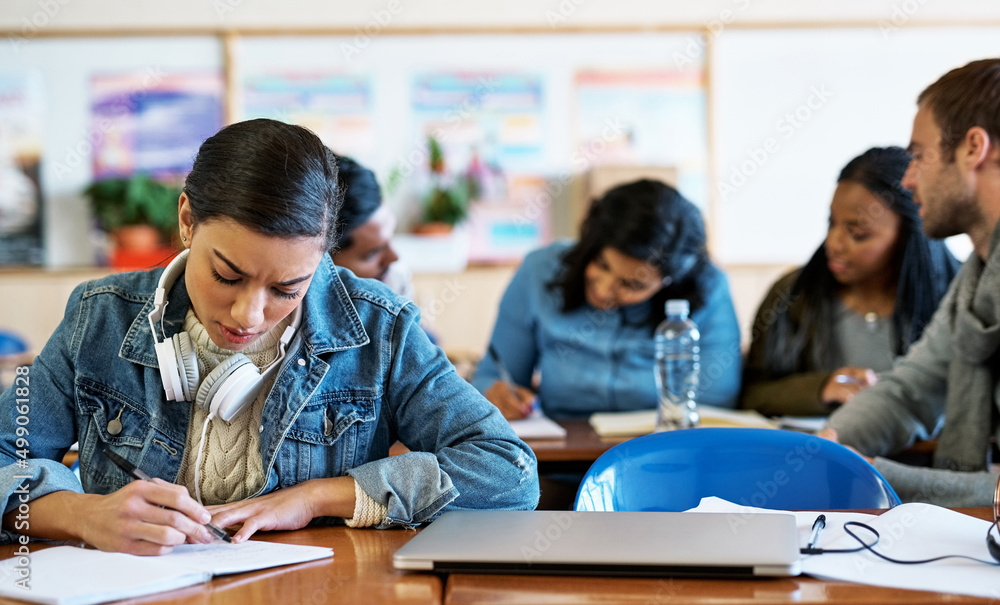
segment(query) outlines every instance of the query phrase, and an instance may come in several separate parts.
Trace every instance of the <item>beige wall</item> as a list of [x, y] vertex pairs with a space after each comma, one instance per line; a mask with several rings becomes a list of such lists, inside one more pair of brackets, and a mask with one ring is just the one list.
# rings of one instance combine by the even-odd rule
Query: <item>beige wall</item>
[[618, 27], [681, 28], [784, 23], [813, 24], [873, 22], [904, 18], [908, 26], [924, 23], [956, 22], [977, 23], [990, 19], [1000, 19], [1000, 4], [991, 0], [951, 0], [947, 2], [928, 2], [924, 0], [843, 0], [836, 2], [804, 2], [800, 0], [706, 0], [698, 3], [685, 0], [507, 0], [498, 3], [473, 0], [205, 0], [4, 0], [0, 8], [0, 28], [19, 29], [28, 19], [43, 28], [105, 30], [129, 28], [190, 29], [261, 28], [271, 30], [286, 28], [367, 28], [373, 33], [396, 29], [536, 28], [547, 31]]

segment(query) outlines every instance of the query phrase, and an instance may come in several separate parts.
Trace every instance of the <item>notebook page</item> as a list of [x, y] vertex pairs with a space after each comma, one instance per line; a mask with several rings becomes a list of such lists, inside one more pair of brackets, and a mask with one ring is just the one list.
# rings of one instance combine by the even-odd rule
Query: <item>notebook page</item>
[[19, 587], [16, 582], [22, 578], [15, 569], [19, 559], [15, 557], [0, 561], [0, 596], [40, 603], [59, 605], [86, 605], [162, 592], [208, 581], [211, 577], [210, 572], [197, 570], [185, 565], [177, 565], [161, 557], [142, 557], [67, 546], [60, 546], [32, 552], [27, 567], [27, 589]]
[[217, 540], [209, 544], [185, 544], [176, 546], [172, 552], [161, 557], [175, 565], [185, 567], [192, 570], [204, 570], [214, 575], [223, 575], [256, 570], [325, 558], [334, 556], [331, 548], [267, 542], [251, 540], [240, 544], [229, 544]]

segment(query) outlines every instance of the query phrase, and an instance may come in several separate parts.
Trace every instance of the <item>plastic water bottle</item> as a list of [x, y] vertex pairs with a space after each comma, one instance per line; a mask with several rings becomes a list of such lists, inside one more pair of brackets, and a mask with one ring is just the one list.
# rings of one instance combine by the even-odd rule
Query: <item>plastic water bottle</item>
[[696, 399], [700, 367], [700, 334], [696, 325], [688, 318], [690, 306], [688, 300], [668, 300], [665, 307], [666, 318], [657, 328], [655, 334], [655, 375], [659, 398], [656, 431], [697, 427], [700, 419]]

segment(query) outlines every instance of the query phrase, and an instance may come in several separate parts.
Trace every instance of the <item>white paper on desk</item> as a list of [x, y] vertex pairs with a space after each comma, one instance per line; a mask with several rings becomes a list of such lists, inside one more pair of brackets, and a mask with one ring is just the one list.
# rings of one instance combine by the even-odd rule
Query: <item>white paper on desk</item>
[[[882, 560], [867, 552], [850, 554], [809, 555], [803, 562], [803, 572], [816, 577], [891, 587], [961, 594], [1000, 599], [1000, 568], [957, 558], [921, 565], [901, 565]], [[878, 552], [894, 558], [906, 560], [924, 559], [951, 554], [960, 554], [992, 562], [985, 540], [989, 522], [930, 504], [908, 503], [896, 507], [871, 520], [869, 524], [882, 535], [875, 548]], [[858, 543], [847, 535], [828, 546], [832, 548], [852, 548]], [[860, 529], [857, 534], [864, 539], [866, 532]]]
[[0, 596], [34, 602], [58, 605], [87, 605], [168, 591], [208, 581], [215, 575], [249, 571], [312, 560], [332, 556], [332, 550], [328, 548], [251, 541], [241, 544], [214, 543], [209, 545], [183, 545], [176, 547], [171, 554], [158, 557], [143, 557], [68, 546], [53, 547], [31, 553], [28, 560], [28, 591], [15, 583], [22, 578], [14, 567], [20, 563], [17, 557], [0, 561]]
[[[589, 421], [591, 426], [600, 437], [627, 437], [647, 434], [655, 431], [657, 410], [639, 410], [624, 412], [600, 412], [592, 414]], [[752, 410], [735, 410], [706, 406], [699, 406], [702, 427], [730, 427], [777, 428], [777, 423]]]
[[510, 424], [519, 438], [524, 439], [558, 439], [566, 437], [566, 429], [546, 416], [539, 410], [534, 410], [530, 415], [523, 419], [510, 421]]
[[[827, 522], [818, 542], [820, 548], [855, 548], [859, 544], [843, 530], [845, 521], [860, 521], [874, 527], [882, 536], [876, 550], [891, 557], [908, 560], [929, 558], [947, 554], [963, 554], [991, 562], [985, 542], [989, 522], [929, 504], [907, 503], [896, 507], [880, 515], [844, 512], [824, 512]], [[802, 555], [802, 573], [815, 577], [897, 588], [964, 594], [992, 598], [1000, 598], [1000, 567], [956, 559], [918, 565], [901, 565], [884, 561], [867, 552]], [[743, 514], [775, 511], [742, 506], [717, 498], [706, 498], [692, 511]], [[796, 516], [801, 545], [806, 546], [817, 512], [789, 512]], [[869, 539], [870, 533], [855, 527], [854, 532], [864, 539]]]
[[[779, 512], [793, 515], [796, 519], [800, 547], [806, 547], [811, 536], [812, 526], [820, 513], [826, 517], [826, 527], [821, 533], [817, 545], [821, 548], [828, 547], [842, 537], [848, 536], [843, 529], [844, 522], [853, 521], [868, 523], [877, 516], [869, 514], [854, 512], [809, 512], [774, 510], [740, 505], [715, 497], [706, 497], [701, 500], [698, 506], [687, 512], [705, 512], [728, 513], [738, 515], [761, 513], [773, 514]], [[803, 561], [808, 557], [802, 556]]]

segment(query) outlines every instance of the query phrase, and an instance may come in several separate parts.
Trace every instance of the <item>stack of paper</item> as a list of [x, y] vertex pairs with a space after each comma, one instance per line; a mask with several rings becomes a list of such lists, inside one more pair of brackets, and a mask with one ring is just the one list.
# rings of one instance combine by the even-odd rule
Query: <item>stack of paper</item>
[[[641, 411], [596, 413], [591, 415], [590, 424], [598, 435], [604, 437], [629, 437], [651, 433], [655, 428], [657, 410], [639, 410]], [[733, 410], [700, 405], [701, 427], [739, 427], [778, 428], [775, 422], [752, 410]]]
[[[228, 544], [218, 541], [208, 545], [177, 545], [170, 554], [156, 557], [143, 557], [68, 546], [55, 547], [32, 552], [25, 562], [16, 557], [0, 561], [0, 596], [34, 602], [61, 605], [87, 605], [157, 593], [208, 581], [214, 576], [255, 570], [330, 557], [334, 554], [330, 548], [251, 541], [239, 544]], [[28, 570], [27, 577], [18, 572], [22, 567]]]

